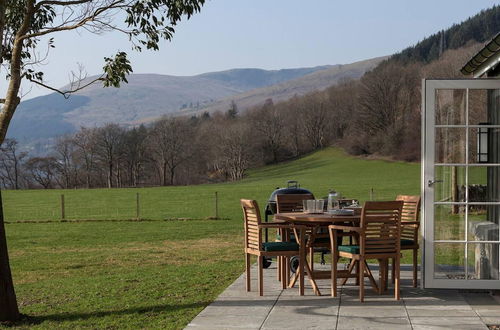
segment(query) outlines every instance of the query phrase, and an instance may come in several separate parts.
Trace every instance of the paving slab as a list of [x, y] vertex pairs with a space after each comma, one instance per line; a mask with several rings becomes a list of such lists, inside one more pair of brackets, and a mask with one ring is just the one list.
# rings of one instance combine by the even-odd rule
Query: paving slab
[[[397, 329], [487, 329], [487, 325], [500, 324], [500, 303], [485, 292], [474, 293], [456, 290], [423, 290], [412, 287], [411, 266], [403, 265], [401, 275], [401, 301], [394, 300], [392, 283], [387, 292], [381, 295], [371, 290], [370, 284], [366, 281], [365, 302], [360, 303], [358, 288], [351, 279], [345, 286], [339, 286], [339, 295], [335, 298], [330, 296], [330, 280], [317, 281], [322, 296], [315, 295], [309, 282], [306, 280], [305, 295], [299, 296], [298, 288], [282, 290], [281, 285], [276, 279], [276, 269], [274, 264], [264, 271], [264, 297], [259, 297], [258, 292], [256, 266], [252, 270], [252, 292], [246, 292], [245, 283], [246, 278], [244, 273], [232, 284], [211, 304], [189, 323], [186, 329], [267, 329], [380, 329], [384, 330]], [[377, 278], [377, 265], [369, 265]], [[315, 265], [316, 270], [327, 266]]]

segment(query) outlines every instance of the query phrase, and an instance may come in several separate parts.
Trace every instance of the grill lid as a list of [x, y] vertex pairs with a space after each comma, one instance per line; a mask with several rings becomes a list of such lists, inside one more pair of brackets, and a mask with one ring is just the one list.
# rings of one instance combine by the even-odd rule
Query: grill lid
[[277, 189], [273, 191], [269, 198], [268, 202], [271, 203], [275, 203], [276, 201], [276, 197], [277, 195], [288, 194], [312, 194], [312, 192], [306, 189], [302, 188], [300, 188], [300, 186], [297, 181], [293, 180], [289, 180], [288, 182], [287, 180], [287, 188], [281, 188], [277, 187]]

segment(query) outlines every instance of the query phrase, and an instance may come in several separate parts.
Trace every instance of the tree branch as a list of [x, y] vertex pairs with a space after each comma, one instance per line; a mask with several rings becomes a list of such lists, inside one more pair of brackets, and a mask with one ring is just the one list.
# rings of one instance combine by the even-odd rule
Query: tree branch
[[98, 81], [103, 81], [104, 79], [104, 74], [97, 78], [82, 86], [78, 86], [77, 88], [70, 90], [66, 91], [62, 91], [58, 89], [45, 84], [39, 81], [28, 79], [31, 82], [60, 94], [65, 98], [69, 98], [70, 94], [72, 94], [87, 87], [92, 84], [93, 84]]
[[84, 0], [64, 1], [54, 1], [49, 0], [45, 1], [42, 1], [37, 4], [35, 8], [37, 10], [43, 6], [46, 5], [50, 6], [51, 5], [62, 6], [66, 6], [82, 4], [94, 1], [92, 0]]
[[102, 13], [115, 8], [120, 8], [124, 6], [119, 6], [119, 4], [125, 2], [122, 0], [116, 0], [109, 4], [109, 5], [97, 8], [91, 15], [80, 20], [79, 22], [72, 25], [63, 26], [52, 28], [34, 33], [26, 34], [20, 38], [22, 40], [37, 37], [56, 32], [74, 30], [83, 26], [88, 23], [93, 21]]

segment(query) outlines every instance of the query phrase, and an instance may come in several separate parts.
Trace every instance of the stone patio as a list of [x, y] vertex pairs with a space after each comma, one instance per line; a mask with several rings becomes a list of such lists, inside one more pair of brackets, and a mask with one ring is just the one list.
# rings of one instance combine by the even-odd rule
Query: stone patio
[[[411, 266], [402, 266], [402, 280], [401, 301], [394, 300], [392, 285], [386, 295], [378, 295], [372, 290], [367, 280], [365, 303], [359, 303], [357, 287], [352, 284], [353, 279], [343, 287], [339, 287], [339, 298], [331, 298], [329, 280], [319, 280], [318, 284], [323, 296], [315, 296], [307, 279], [305, 296], [299, 296], [297, 288], [281, 290], [280, 284], [276, 279], [276, 269], [274, 261], [272, 266], [264, 271], [264, 297], [259, 297], [257, 291], [257, 271], [255, 266], [252, 270], [252, 292], [246, 292], [244, 273], [214, 301], [189, 323], [186, 329], [315, 329], [488, 329], [488, 325], [500, 325], [500, 303], [486, 292], [470, 292], [454, 290], [425, 290], [411, 288]], [[377, 266], [371, 266], [376, 276]], [[315, 269], [326, 266], [315, 265]]]

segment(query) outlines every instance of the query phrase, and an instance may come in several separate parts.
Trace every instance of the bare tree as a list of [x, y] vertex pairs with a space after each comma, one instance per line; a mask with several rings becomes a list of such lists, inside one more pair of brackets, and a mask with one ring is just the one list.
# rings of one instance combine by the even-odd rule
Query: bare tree
[[0, 148], [0, 175], [5, 187], [9, 187], [13, 189], [19, 189], [20, 185], [20, 178], [22, 169], [22, 165], [23, 159], [27, 156], [27, 152], [19, 152], [18, 147], [18, 142], [14, 139], [6, 139]]
[[58, 138], [54, 147], [56, 155], [57, 165], [58, 163], [57, 170], [61, 174], [62, 178], [61, 186], [66, 189], [77, 186], [77, 175], [78, 177], [77, 167], [75, 161], [75, 140], [70, 136], [63, 136]]
[[300, 116], [303, 132], [306, 138], [314, 150], [325, 147], [329, 139], [329, 133], [327, 129], [328, 126], [329, 114], [323, 94], [314, 93], [305, 96], [301, 101], [299, 105], [301, 109]]
[[173, 185], [176, 172], [179, 166], [188, 160], [191, 156], [191, 146], [193, 138], [193, 132], [192, 128], [187, 121], [182, 118], [164, 118], [157, 122], [153, 126], [149, 143], [152, 156], [157, 165], [161, 178], [162, 185]]
[[271, 99], [268, 99], [262, 107], [258, 108], [251, 112], [252, 127], [263, 142], [264, 152], [264, 158], [267, 154], [271, 154], [271, 162], [274, 163], [278, 162], [280, 152], [283, 147], [285, 124], [283, 115], [273, 103]]
[[130, 130], [125, 133], [124, 142], [124, 148], [123, 157], [125, 161], [127, 167], [129, 184], [135, 187], [137, 186], [140, 175], [146, 161], [146, 144], [145, 140], [147, 136], [147, 130], [143, 125], [138, 128], [134, 128]]
[[213, 134], [213, 167], [216, 172], [232, 181], [239, 180], [243, 178], [245, 172], [251, 164], [252, 156], [255, 151], [253, 143], [256, 139], [252, 139], [252, 134], [250, 128], [247, 123], [240, 121], [231, 123], [226, 121], [216, 124]]
[[95, 162], [97, 145], [96, 129], [88, 129], [83, 127], [73, 136], [73, 142], [75, 146], [75, 157], [82, 166], [85, 177], [85, 184], [86, 188], [91, 188], [92, 184], [92, 174], [95, 167]]
[[101, 162], [104, 166], [107, 177], [107, 187], [112, 189], [113, 185], [114, 172], [118, 169], [118, 162], [123, 151], [122, 145], [124, 141], [124, 131], [118, 124], [108, 124], [103, 127], [96, 130], [96, 154]]
[[57, 160], [53, 157], [34, 157], [27, 160], [26, 165], [25, 165], [33, 180], [37, 183], [41, 185], [44, 189], [48, 189], [53, 187], [54, 182], [58, 165]]

